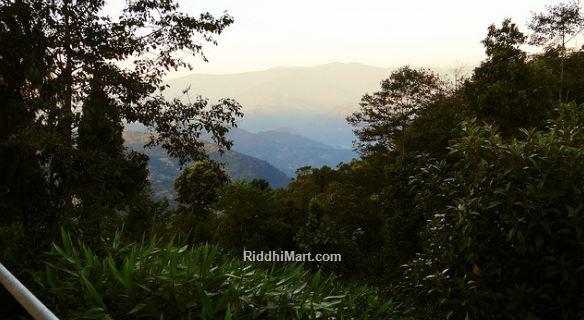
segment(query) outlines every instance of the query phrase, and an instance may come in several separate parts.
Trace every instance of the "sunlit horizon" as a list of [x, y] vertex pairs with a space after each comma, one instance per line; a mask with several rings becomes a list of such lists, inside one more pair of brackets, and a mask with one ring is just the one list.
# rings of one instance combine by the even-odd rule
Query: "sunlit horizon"
[[[210, 74], [229, 74], [261, 71], [281, 67], [307, 67], [335, 63], [356, 63], [390, 69], [405, 65], [443, 69], [470, 68], [477, 66], [486, 56], [481, 41], [486, 36], [488, 25], [499, 24], [506, 18], [511, 18], [525, 34], [529, 33], [527, 26], [533, 12], [544, 11], [546, 6], [556, 4], [561, 1], [532, 0], [528, 1], [511, 1], [497, 0], [486, 3], [479, 3], [459, 0], [392, 2], [378, 0], [354, 1], [320, 1], [316, 3], [306, 0], [291, 2], [259, 0], [240, 1], [230, 0], [202, 0], [192, 1], [180, 0], [180, 11], [195, 16], [206, 11], [218, 17], [226, 11], [236, 21], [217, 37], [218, 45], [203, 42], [204, 52], [209, 61], [205, 62], [199, 57], [184, 56], [195, 69], [172, 72], [166, 78], [171, 79], [193, 73]], [[123, 2], [109, 1], [104, 12], [116, 16], [123, 6]]]
[[170, 79], [191, 73], [224, 74], [258, 71], [279, 67], [303, 67], [321, 65], [335, 62], [346, 63], [357, 63], [384, 68], [393, 68], [405, 65], [418, 67], [445, 68], [471, 67], [477, 65], [486, 57], [481, 41], [486, 35], [489, 24], [498, 24], [508, 17], [512, 18], [524, 33], [528, 33], [527, 25], [532, 13], [545, 10], [545, 6], [560, 2], [539, 0], [521, 1], [507, 1], [499, 0], [481, 3], [458, 0], [393, 2], [373, 0], [363, 1], [320, 1], [316, 3], [304, 0], [289, 2], [258, 0], [243, 1], [225, 0], [201, 0], [197, 1], [180, 1], [182, 11], [195, 15], [208, 11], [217, 16], [227, 11], [236, 21], [218, 37], [218, 45], [206, 44], [204, 50], [209, 62], [205, 63], [199, 58], [189, 58], [195, 69], [191, 71], [184, 70], [170, 74]]

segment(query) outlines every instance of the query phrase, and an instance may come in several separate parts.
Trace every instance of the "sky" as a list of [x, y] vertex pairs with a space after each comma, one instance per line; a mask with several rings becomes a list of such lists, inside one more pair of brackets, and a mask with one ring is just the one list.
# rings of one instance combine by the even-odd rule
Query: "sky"
[[[196, 15], [206, 11], [219, 15], [226, 11], [235, 18], [235, 23], [218, 37], [218, 45], [207, 44], [205, 52], [209, 62], [205, 63], [199, 59], [191, 59], [196, 69], [191, 72], [220, 74], [262, 70], [283, 66], [309, 66], [334, 62], [359, 63], [382, 67], [397, 67], [405, 64], [435, 68], [466, 67], [477, 65], [484, 57], [484, 51], [480, 41], [485, 37], [488, 25], [498, 23], [509, 16], [526, 32], [532, 12], [544, 11], [546, 5], [554, 4], [560, 1], [526, 0], [493, 0], [489, 1], [457, 0], [361, 0], [357, 1], [339, 0], [179, 0], [183, 12]], [[181, 76], [189, 72], [183, 71], [170, 76]]]

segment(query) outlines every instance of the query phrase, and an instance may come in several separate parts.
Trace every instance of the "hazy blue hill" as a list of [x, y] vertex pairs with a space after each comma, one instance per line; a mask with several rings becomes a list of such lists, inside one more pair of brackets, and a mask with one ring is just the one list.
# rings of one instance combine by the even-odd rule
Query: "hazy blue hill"
[[308, 165], [315, 167], [321, 167], [325, 165], [334, 167], [341, 162], [348, 162], [357, 155], [351, 150], [334, 148], [327, 145], [292, 132], [288, 129], [271, 130], [254, 133], [241, 129], [236, 128], [230, 131], [229, 136], [234, 142], [233, 150], [264, 160], [275, 166], [290, 176], [293, 177], [297, 168]]
[[168, 81], [171, 86], [167, 94], [179, 95], [183, 88], [191, 86], [193, 93], [199, 93], [212, 99], [224, 97], [233, 97], [243, 104], [247, 111], [266, 108], [276, 110], [283, 108], [303, 109], [309, 111], [322, 111], [327, 112], [341, 108], [356, 109], [359, 100], [363, 93], [376, 89], [380, 81], [389, 75], [390, 69], [371, 66], [355, 63], [331, 63], [323, 65], [308, 67], [279, 67], [266, 70], [233, 74], [194, 74]]
[[[290, 179], [287, 175], [266, 161], [234, 151], [227, 151], [221, 156], [215, 146], [209, 144], [205, 147], [211, 158], [223, 164], [230, 177], [235, 180], [239, 179], [250, 180], [256, 178], [261, 178], [267, 180], [271, 186], [277, 188], [286, 186]], [[172, 198], [174, 193], [173, 186], [174, 179], [180, 174], [180, 168], [177, 161], [169, 157], [165, 151], [160, 147], [156, 147], [149, 149], [142, 148], [147, 140], [147, 134], [135, 131], [124, 131], [124, 137], [126, 146], [130, 149], [146, 153], [150, 158], [149, 162], [150, 178], [156, 197], [160, 198], [164, 196]]]
[[[286, 127], [309, 138], [337, 148], [350, 149], [355, 138], [350, 127], [345, 120], [346, 116], [358, 109], [361, 97], [366, 93], [378, 91], [382, 80], [388, 77], [395, 68], [385, 68], [355, 63], [334, 63], [305, 67], [279, 67], [266, 70], [231, 74], [194, 74], [166, 81], [172, 87], [165, 91], [167, 98], [176, 98], [182, 96], [182, 90], [190, 86], [192, 96], [199, 94], [214, 100], [225, 97], [236, 99], [244, 108], [245, 117], [239, 122], [241, 128], [254, 132], [272, 130], [282, 127]], [[452, 75], [454, 68], [434, 68], [435, 71], [447, 77]], [[473, 68], [465, 68], [465, 73]]]
[[390, 74], [391, 69], [371, 66], [355, 63], [331, 63], [323, 65], [308, 67], [281, 67], [260, 71], [224, 75], [194, 74], [168, 81], [171, 88], [165, 91], [168, 98], [180, 97], [182, 90], [190, 86], [192, 95], [200, 94], [213, 100], [224, 97], [234, 98], [243, 105], [245, 116], [240, 122], [240, 127], [254, 132], [272, 130], [281, 127], [287, 127], [309, 138], [335, 147], [350, 148], [354, 137], [344, 118], [353, 111], [358, 109], [358, 104], [363, 94], [377, 90], [380, 82]]

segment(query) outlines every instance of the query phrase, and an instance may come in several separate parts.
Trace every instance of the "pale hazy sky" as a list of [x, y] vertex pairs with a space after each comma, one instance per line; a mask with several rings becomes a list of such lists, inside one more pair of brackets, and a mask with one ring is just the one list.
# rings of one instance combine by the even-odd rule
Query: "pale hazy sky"
[[460, 0], [362, 0], [358, 1], [338, 0], [296, 0], [292, 1], [270, 0], [179, 0], [183, 11], [194, 14], [206, 11], [219, 15], [226, 9], [235, 19], [235, 23], [220, 36], [218, 46], [207, 45], [205, 50], [210, 63], [195, 60], [195, 73], [231, 73], [265, 69], [278, 66], [307, 66], [335, 62], [356, 62], [384, 67], [392, 67], [408, 64], [417, 66], [440, 67], [469, 66], [477, 64], [485, 55], [480, 41], [485, 37], [487, 28], [492, 23], [499, 23], [506, 17], [511, 17], [527, 33], [526, 25], [533, 11], [543, 11], [546, 5], [557, 3], [559, 1], [529, 0], [500, 0], [482, 1]]

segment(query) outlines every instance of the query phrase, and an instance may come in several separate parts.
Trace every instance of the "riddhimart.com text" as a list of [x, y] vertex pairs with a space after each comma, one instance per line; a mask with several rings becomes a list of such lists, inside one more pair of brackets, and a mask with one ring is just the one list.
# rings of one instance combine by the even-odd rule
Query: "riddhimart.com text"
[[257, 251], [243, 250], [243, 260], [251, 262], [341, 262], [342, 259], [341, 254], [331, 254], [325, 253], [321, 254], [303, 253], [297, 253], [294, 251]]

